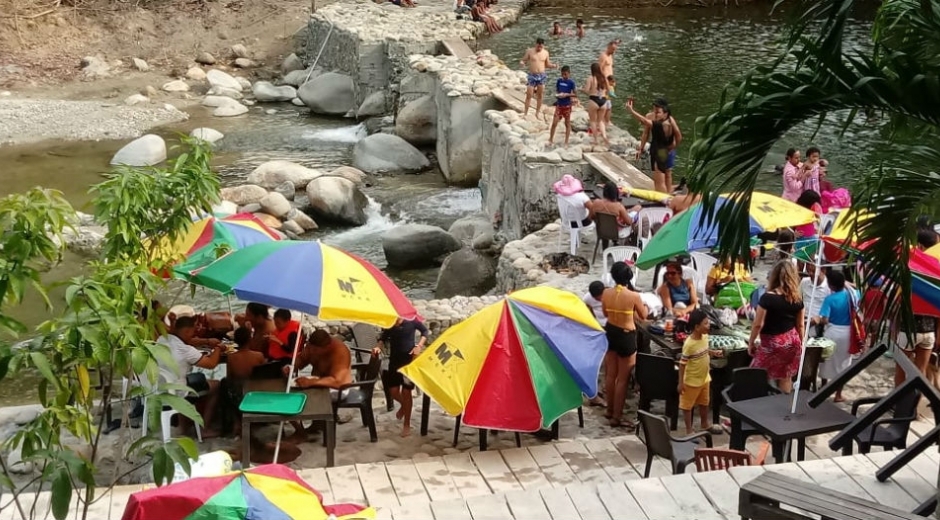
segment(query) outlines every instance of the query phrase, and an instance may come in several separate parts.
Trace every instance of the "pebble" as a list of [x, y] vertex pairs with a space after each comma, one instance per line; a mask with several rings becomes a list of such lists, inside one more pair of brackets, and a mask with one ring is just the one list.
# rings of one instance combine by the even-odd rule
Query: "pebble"
[[201, 67], [197, 66], [193, 66], [186, 72], [185, 77], [188, 79], [196, 81], [206, 81], [206, 73]]

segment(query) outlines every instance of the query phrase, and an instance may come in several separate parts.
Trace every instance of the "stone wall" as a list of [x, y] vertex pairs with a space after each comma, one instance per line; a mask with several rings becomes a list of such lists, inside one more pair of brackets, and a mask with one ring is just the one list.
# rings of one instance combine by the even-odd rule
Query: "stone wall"
[[485, 111], [499, 108], [501, 104], [494, 98], [489, 96], [470, 96], [450, 97], [439, 90], [436, 96], [437, 112], [437, 127], [438, 137], [436, 145], [437, 156], [442, 172], [449, 183], [463, 185], [474, 185], [479, 182], [482, 172], [482, 155], [483, 145], [482, 130]]

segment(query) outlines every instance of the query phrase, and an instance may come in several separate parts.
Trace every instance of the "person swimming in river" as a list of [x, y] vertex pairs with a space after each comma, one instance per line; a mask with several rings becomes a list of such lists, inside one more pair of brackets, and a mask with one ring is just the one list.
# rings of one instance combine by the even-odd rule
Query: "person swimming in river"
[[575, 35], [579, 38], [583, 38], [585, 34], [584, 23], [582, 19], [577, 19], [576, 22], [576, 26]]

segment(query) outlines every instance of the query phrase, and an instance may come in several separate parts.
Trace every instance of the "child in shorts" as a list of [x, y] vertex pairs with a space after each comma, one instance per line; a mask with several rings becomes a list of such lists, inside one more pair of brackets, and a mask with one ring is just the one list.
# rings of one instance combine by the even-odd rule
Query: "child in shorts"
[[678, 390], [680, 397], [679, 407], [682, 411], [687, 435], [693, 433], [693, 408], [698, 407], [700, 416], [702, 430], [711, 430], [712, 426], [710, 422], [709, 412], [710, 394], [710, 359], [711, 355], [721, 356], [721, 350], [710, 352], [708, 345], [710, 322], [703, 310], [695, 309], [689, 315], [688, 326], [691, 333], [684, 343], [679, 368], [679, 379]]
[[568, 147], [571, 130], [571, 119], [570, 121], [572, 106], [577, 100], [576, 84], [570, 77], [570, 66], [563, 66], [561, 69], [561, 76], [556, 83], [556, 94], [555, 109], [553, 119], [550, 129], [549, 145], [552, 145], [554, 140], [555, 132], [558, 122], [563, 119], [565, 123], [565, 134], [564, 145]]

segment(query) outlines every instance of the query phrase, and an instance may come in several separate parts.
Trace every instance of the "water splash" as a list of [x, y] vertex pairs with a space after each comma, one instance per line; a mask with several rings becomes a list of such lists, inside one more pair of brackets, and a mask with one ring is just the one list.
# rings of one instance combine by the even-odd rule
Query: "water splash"
[[[465, 188], [461, 189], [451, 188], [423, 198], [414, 205], [414, 214], [419, 216], [450, 217], [461, 217], [482, 211], [482, 198], [479, 188]], [[408, 214], [403, 211], [403, 215]]]
[[334, 234], [323, 236], [322, 240], [327, 243], [355, 253], [372, 261], [384, 258], [381, 247], [376, 247], [381, 241], [381, 235], [395, 226], [409, 221], [406, 217], [394, 220], [388, 215], [382, 212], [382, 205], [371, 197], [367, 196], [368, 204], [365, 209], [367, 221], [364, 225], [340, 231]]
[[367, 136], [367, 131], [364, 124], [358, 124], [358, 125], [327, 129], [304, 133], [303, 137], [310, 140], [334, 143], [355, 143], [363, 139]]

